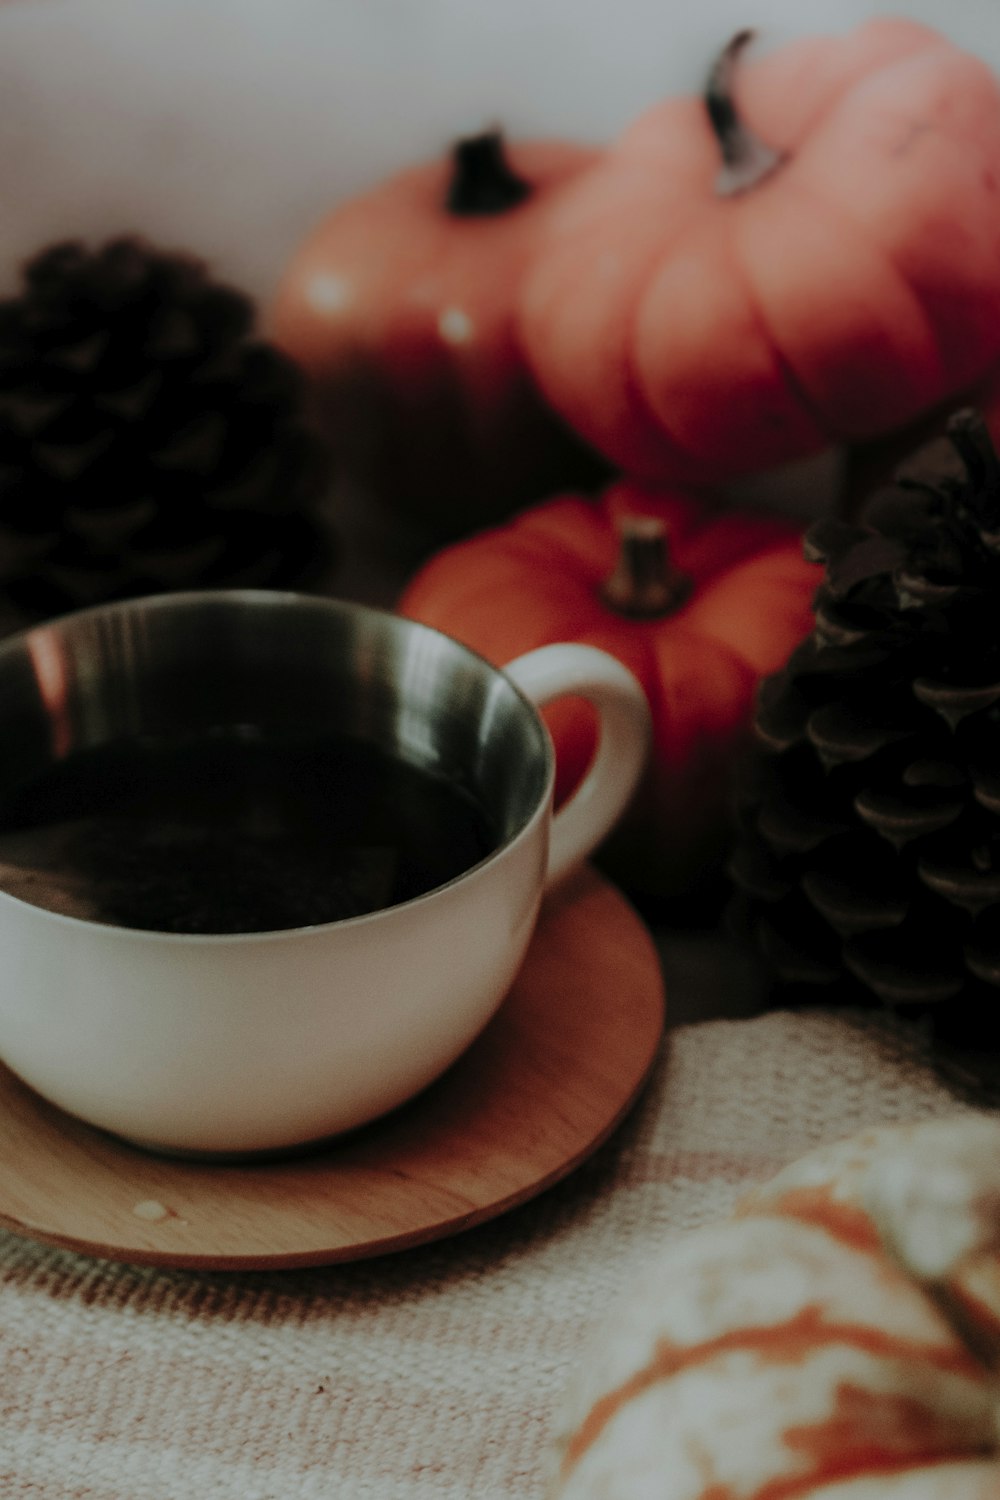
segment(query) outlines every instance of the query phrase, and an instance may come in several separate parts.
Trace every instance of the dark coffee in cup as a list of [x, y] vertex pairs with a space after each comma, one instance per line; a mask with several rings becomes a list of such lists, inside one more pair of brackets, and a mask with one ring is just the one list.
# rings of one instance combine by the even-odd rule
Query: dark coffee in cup
[[499, 846], [498, 833], [476, 798], [454, 780], [404, 760], [371, 743], [331, 733], [305, 737], [240, 725], [205, 733], [121, 739], [59, 758], [0, 800], [0, 888], [45, 908], [126, 927], [185, 933], [257, 932], [302, 927], [357, 916], [418, 897], [465, 872]]

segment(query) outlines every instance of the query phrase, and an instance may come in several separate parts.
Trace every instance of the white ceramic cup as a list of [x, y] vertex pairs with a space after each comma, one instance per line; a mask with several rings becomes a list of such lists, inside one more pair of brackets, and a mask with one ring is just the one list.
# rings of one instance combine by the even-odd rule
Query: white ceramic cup
[[[612, 656], [581, 644], [557, 644], [531, 652], [501, 671], [440, 632], [379, 610], [308, 596], [260, 591], [172, 594], [82, 611], [0, 642], [0, 797], [55, 758], [122, 737], [186, 735], [237, 725], [306, 725], [318, 735], [340, 729], [466, 783], [497, 821], [500, 847], [465, 873], [429, 893], [376, 912], [314, 926], [239, 934], [188, 934], [129, 928], [56, 912], [0, 890], [0, 1059], [43, 1097], [94, 1125], [160, 1151], [225, 1155], [286, 1150], [360, 1126], [413, 1097], [455, 1061], [496, 1011], [522, 963], [544, 890], [584, 859], [609, 831], [630, 798], [645, 760], [649, 730], [647, 702], [637, 680]], [[600, 717], [601, 735], [595, 762], [575, 796], [553, 816], [554, 755], [537, 707], [567, 692], [590, 700]]]

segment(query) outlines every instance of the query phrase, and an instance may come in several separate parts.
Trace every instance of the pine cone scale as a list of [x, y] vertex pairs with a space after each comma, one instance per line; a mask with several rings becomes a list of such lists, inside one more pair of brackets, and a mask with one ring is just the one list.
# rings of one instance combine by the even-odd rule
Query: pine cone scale
[[970, 714], [975, 714], [1000, 702], [1000, 683], [971, 686], [960, 686], [919, 677], [913, 683], [913, 692], [918, 701], [938, 713], [950, 727], [954, 727]]
[[959, 818], [965, 806], [963, 801], [950, 798], [935, 798], [931, 800], [918, 800], [871, 786], [854, 796], [853, 805], [862, 820], [897, 849], [925, 836], [945, 829]]
[[300, 374], [277, 350], [253, 336], [253, 307], [242, 292], [210, 282], [204, 267], [190, 257], [158, 251], [135, 239], [121, 239], [92, 252], [74, 241], [53, 246], [27, 264], [22, 293], [0, 304], [0, 584], [26, 622], [91, 603], [173, 588], [242, 586], [313, 587], [329, 574], [334, 540], [320, 509], [328, 474], [327, 451], [307, 425]]
[[802, 878], [802, 887], [814, 908], [821, 914], [841, 938], [901, 925], [910, 907], [904, 893], [876, 892], [863, 888], [859, 889], [848, 879], [832, 877], [817, 869]]
[[1000, 872], [978, 870], [971, 864], [966, 866], [924, 859], [917, 864], [917, 872], [923, 884], [953, 904], [976, 916], [1000, 903]]
[[828, 768], [850, 762], [867, 761], [890, 745], [911, 739], [916, 731], [914, 726], [883, 714], [868, 704], [845, 705], [841, 700], [816, 708], [810, 715], [806, 727], [807, 737], [815, 749], [823, 765]]
[[816, 587], [814, 631], [758, 693], [757, 744], [743, 772], [737, 835], [729, 866], [741, 919], [770, 963], [777, 987], [796, 1004], [805, 999], [874, 1003], [926, 1017], [943, 1037], [981, 1035], [1000, 1046], [1000, 597], [1000, 558], [993, 543], [1000, 530], [1000, 465], [981, 417], [968, 413], [951, 420], [946, 437], [919, 452], [896, 480], [873, 495], [858, 523], [822, 522], [810, 529], [806, 549], [824, 572]]
[[923, 963], [908, 965], [900, 961], [881, 959], [863, 951], [853, 943], [847, 943], [843, 953], [844, 963], [851, 973], [886, 1004], [895, 1008], [906, 1008], [935, 1006], [956, 998], [962, 987], [962, 977], [951, 968], [943, 966], [936, 971]]

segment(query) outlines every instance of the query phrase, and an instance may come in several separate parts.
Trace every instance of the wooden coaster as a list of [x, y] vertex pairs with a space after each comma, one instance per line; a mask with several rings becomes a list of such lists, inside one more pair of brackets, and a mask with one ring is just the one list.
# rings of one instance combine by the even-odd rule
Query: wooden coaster
[[654, 1060], [664, 1025], [664, 996], [659, 962], [650, 934], [617, 889], [587, 867], [547, 898], [523, 970], [499, 1013], [461, 1059], [421, 1096], [382, 1120], [309, 1153], [250, 1164], [211, 1164], [152, 1156], [63, 1114], [0, 1067], [0, 1224], [29, 1237], [114, 1260], [206, 1269], [259, 1269], [346, 1261], [404, 1249], [471, 1227], [523, 1202], [571, 1172], [608, 1137], [633, 1104]]

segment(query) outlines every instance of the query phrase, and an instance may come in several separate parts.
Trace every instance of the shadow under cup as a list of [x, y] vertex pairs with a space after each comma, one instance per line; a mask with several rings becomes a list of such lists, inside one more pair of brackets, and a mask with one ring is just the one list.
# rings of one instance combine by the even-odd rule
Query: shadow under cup
[[[463, 646], [429, 628], [375, 609], [306, 596], [258, 591], [165, 595], [82, 611], [0, 643], [0, 806], [25, 782], [71, 755], [124, 741], [186, 739], [249, 726], [263, 736], [346, 737], [459, 788], [490, 814], [497, 848], [471, 872], [421, 897], [367, 916], [286, 930], [194, 935], [126, 927], [54, 913], [0, 891], [0, 935], [7, 973], [0, 994], [0, 1058], [45, 1096], [95, 1124], [161, 1149], [234, 1154], [289, 1147], [355, 1126], [408, 1098], [460, 1053], [485, 1021], [483, 985], [507, 989], [530, 936], [544, 879], [545, 830], [519, 855], [520, 834], [547, 819], [553, 776], [551, 744], [533, 707], [511, 681]], [[440, 1025], [426, 1018], [446, 969], [452, 970]], [[386, 1051], [382, 1092], [373, 1106], [370, 1058]], [[262, 1121], [256, 1132], [251, 1107], [236, 1100], [257, 1093]], [[213, 1126], [242, 1112], [243, 1124]]]

